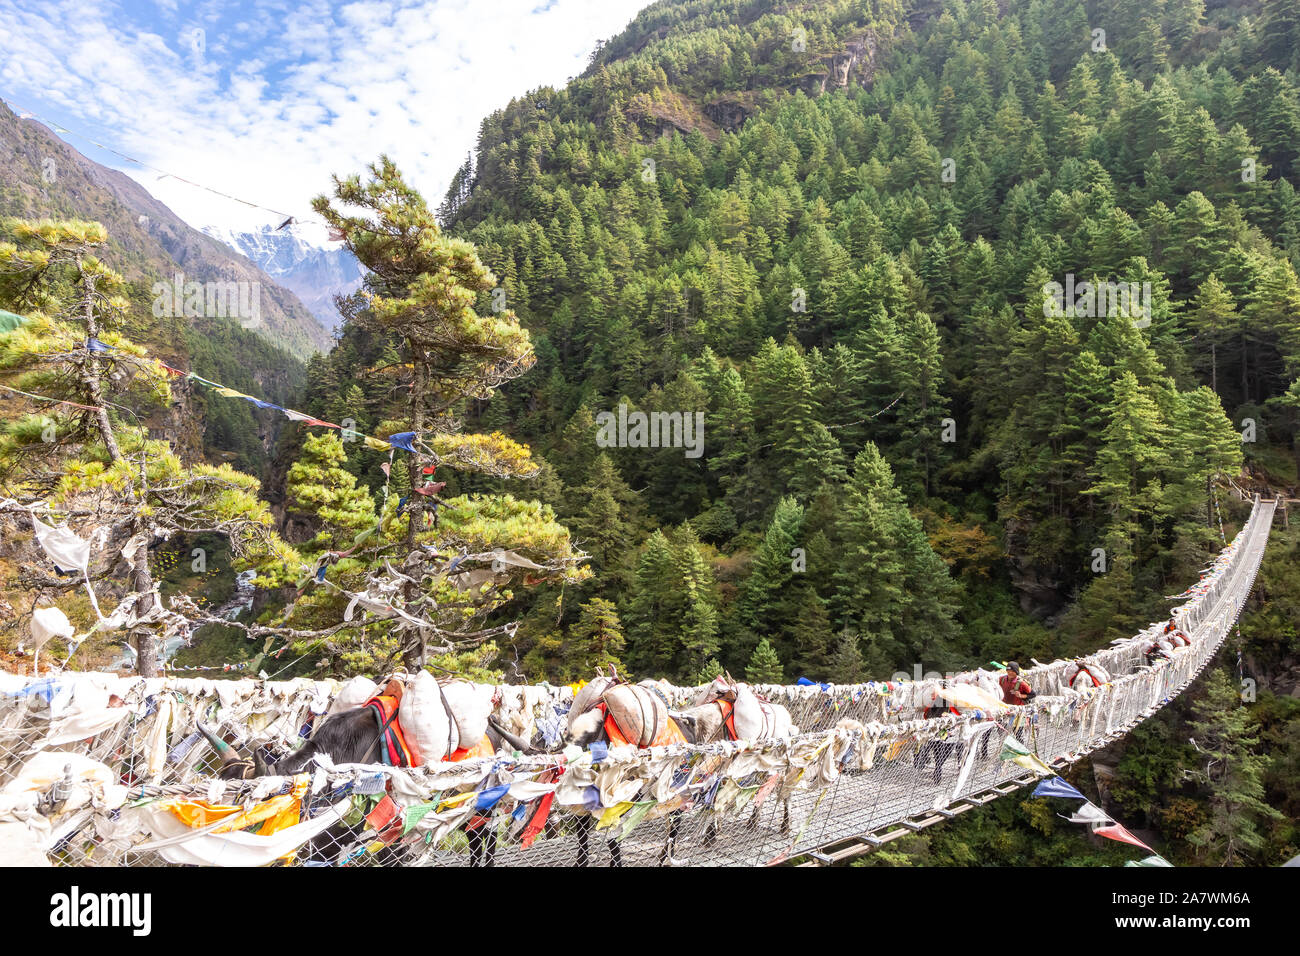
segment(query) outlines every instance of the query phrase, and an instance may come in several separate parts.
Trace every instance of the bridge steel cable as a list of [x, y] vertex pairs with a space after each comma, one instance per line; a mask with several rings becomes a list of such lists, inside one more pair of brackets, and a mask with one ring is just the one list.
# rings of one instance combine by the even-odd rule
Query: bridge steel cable
[[[923, 720], [922, 709], [936, 692], [975, 677], [835, 686], [760, 686], [757, 692], [788, 709], [799, 732], [789, 739], [526, 756], [514, 754], [413, 768], [322, 763], [300, 777], [223, 781], [213, 776], [218, 760], [194, 728], [203, 720], [243, 748], [297, 746], [340, 688], [336, 682], [140, 678], [98, 673], [68, 673], [29, 678], [0, 673], [0, 835], [21, 833], [53, 861], [65, 865], [282, 862], [294, 865], [651, 865], [771, 865], [796, 859], [829, 864], [1005, 796], [1042, 775], [1007, 759], [1019, 744], [1055, 771], [1120, 738], [1185, 690], [1214, 658], [1245, 606], [1267, 543], [1276, 502], [1256, 500], [1247, 523], [1175, 611], [1189, 644], [1150, 665], [1146, 653], [1161, 625], [1089, 655], [1112, 679], [1080, 691], [1064, 685], [1069, 660], [1028, 668], [1023, 675], [1040, 694], [1023, 707], [963, 705], [958, 714]], [[499, 719], [522, 733], [553, 740], [573, 696], [572, 688], [501, 686], [492, 690]], [[233, 807], [276, 809], [279, 833], [224, 831], [217, 816]], [[688, 706], [702, 689], [659, 685], [673, 708]]]

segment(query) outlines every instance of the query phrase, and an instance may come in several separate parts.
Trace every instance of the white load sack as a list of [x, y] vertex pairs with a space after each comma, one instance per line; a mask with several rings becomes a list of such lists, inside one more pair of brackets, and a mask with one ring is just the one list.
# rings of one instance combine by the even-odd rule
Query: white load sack
[[784, 706], [760, 700], [748, 685], [741, 684], [738, 689], [734, 706], [734, 721], [738, 738], [754, 742], [791, 737], [794, 732], [791, 716]]
[[493, 709], [492, 697], [493, 689], [490, 685], [478, 685], [462, 679], [441, 683], [441, 690], [452, 719], [452, 725], [449, 729], [452, 750], [475, 747], [487, 733], [489, 717]]
[[449, 744], [455, 742], [457, 732], [452, 728], [437, 680], [428, 671], [420, 671], [406, 684], [399, 707], [398, 721], [416, 766], [442, 761], [450, 752]]
[[362, 706], [379, 692], [380, 688], [373, 680], [363, 676], [357, 676], [348, 680], [343, 686], [332, 702], [327, 712], [327, 716], [332, 716], [336, 714]]

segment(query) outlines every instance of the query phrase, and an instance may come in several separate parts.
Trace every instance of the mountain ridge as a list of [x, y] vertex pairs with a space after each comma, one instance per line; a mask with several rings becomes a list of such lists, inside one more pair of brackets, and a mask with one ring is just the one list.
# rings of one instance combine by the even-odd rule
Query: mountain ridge
[[155, 282], [172, 283], [178, 271], [187, 281], [255, 283], [259, 288], [261, 325], [249, 328], [302, 360], [330, 347], [330, 335], [296, 296], [247, 258], [188, 224], [131, 177], [91, 160], [35, 120], [21, 119], [0, 99], [0, 142], [14, 148], [0, 147], [0, 212], [20, 218], [73, 217], [101, 221], [110, 231], [110, 244], [105, 259], [128, 279], [151, 287]]
[[257, 231], [239, 231], [206, 226], [202, 232], [244, 256], [295, 294], [304, 305], [328, 332], [333, 333], [343, 321], [335, 305], [335, 295], [348, 295], [360, 287], [363, 272], [353, 256], [341, 247], [323, 248], [304, 239], [293, 231], [293, 225], [280, 229], [267, 224]]

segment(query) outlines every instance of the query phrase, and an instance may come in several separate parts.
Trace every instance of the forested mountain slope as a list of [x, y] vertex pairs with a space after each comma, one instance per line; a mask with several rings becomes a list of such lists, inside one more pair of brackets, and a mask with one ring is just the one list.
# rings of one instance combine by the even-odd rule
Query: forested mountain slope
[[[591, 554], [597, 575], [592, 594], [619, 604], [631, 666], [686, 677], [711, 660], [743, 670], [765, 634], [786, 673], [837, 677], [1097, 645], [1161, 614], [1160, 595], [1192, 575], [1218, 535], [1208, 483], [1247, 456], [1293, 482], [1295, 465], [1263, 448], [1295, 443], [1295, 408], [1284, 401], [1300, 349], [1300, 203], [1290, 182], [1300, 130], [1293, 66], [1294, 2], [1216, 9], [1169, 2], [1156, 19], [1134, 4], [953, 3], [940, 8], [854, 3], [782, 4], [656, 3], [595, 56], [590, 70], [563, 90], [539, 90], [485, 120], [475, 161], [457, 178], [442, 209], [449, 226], [475, 243], [536, 342], [537, 368], [476, 416], [524, 436], [554, 464], [545, 491]], [[631, 408], [704, 414], [704, 451], [597, 447], [597, 414]], [[351, 334], [314, 377], [316, 398], [377, 413], [384, 391], [363, 386], [384, 345]], [[1046, 316], [1044, 288], [1089, 280], [1137, 284], [1132, 315], [1080, 301], [1077, 315]], [[531, 632], [533, 672], [563, 677], [553, 607]]]
[[[329, 346], [329, 336], [295, 297], [222, 243], [191, 228], [130, 178], [87, 159], [33, 120], [21, 120], [0, 102], [0, 218], [34, 219], [72, 217], [104, 223], [111, 239], [105, 260], [127, 278], [134, 307], [124, 330], [167, 362], [278, 403], [289, 403], [304, 379], [301, 359]], [[164, 417], [155, 417], [154, 425], [169, 432], [185, 455], [233, 463], [243, 470], [261, 474], [281, 420], [252, 412], [244, 403], [210, 402], [200, 394], [180, 391], [179, 405]], [[178, 273], [185, 282], [233, 282], [258, 285], [258, 323], [241, 328], [241, 319], [205, 314], [175, 316], [177, 310], [155, 309], [154, 284], [173, 286]], [[0, 242], [10, 238], [0, 229]]]
[[[562, 89], [537, 89], [484, 120], [476, 155], [458, 174], [440, 210], [450, 230], [474, 242], [500, 284], [478, 307], [512, 307], [533, 336], [537, 366], [493, 401], [465, 409], [470, 423], [525, 439], [549, 463], [530, 492], [552, 504], [591, 559], [592, 581], [517, 604], [524, 623], [503, 663], [515, 677], [575, 680], [611, 658], [640, 675], [691, 680], [725, 667], [758, 680], [852, 679], [1089, 650], [1158, 618], [1234, 526], [1225, 477], [1268, 490], [1295, 486], [1300, 357], [1300, 202], [1293, 184], [1300, 161], [1300, 6], [1293, 0], [1206, 5], [1198, 2], [775, 2], [658, 2], [597, 52], [588, 71]], [[353, 415], [365, 425], [391, 417], [393, 345], [349, 328], [336, 351], [312, 365], [309, 401], [315, 415]], [[628, 429], [609, 430], [638, 411], [703, 415], [703, 447], [644, 447]], [[377, 489], [379, 455], [354, 447], [346, 467]], [[1156, 759], [1167, 770], [1199, 759], [1172, 744]], [[500, 487], [452, 478], [449, 493]], [[1294, 709], [1285, 697], [1275, 718], [1294, 728]], [[1294, 662], [1294, 621], [1279, 654]], [[1081, 293], [1109, 282], [1110, 302]]]

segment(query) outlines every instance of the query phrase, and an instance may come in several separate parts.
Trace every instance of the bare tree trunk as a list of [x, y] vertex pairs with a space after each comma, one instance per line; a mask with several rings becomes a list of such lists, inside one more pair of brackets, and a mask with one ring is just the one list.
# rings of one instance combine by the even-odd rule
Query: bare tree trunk
[[[424, 515], [425, 507], [423, 497], [414, 490], [419, 487], [423, 477], [422, 472], [425, 463], [422, 455], [417, 451], [411, 455], [409, 462], [409, 486], [407, 544], [413, 550], [417, 532]], [[418, 435], [424, 430], [426, 377], [425, 368], [420, 356], [412, 356], [413, 364], [413, 378], [410, 405], [412, 430]]]
[[[148, 564], [148, 547], [142, 546], [137, 549], [133, 563], [132, 590], [145, 596], [136, 605], [136, 616], [146, 614], [154, 605], [152, 574]], [[154, 633], [146, 628], [136, 628], [133, 634], [137, 651], [137, 674], [146, 678], [158, 676], [160, 669], [157, 641]]]
[[[409, 486], [407, 544], [409, 550], [414, 550], [416, 545], [416, 535], [424, 520], [425, 508], [424, 496], [416, 493], [416, 488], [422, 486], [425, 457], [417, 450], [411, 454], [409, 461]], [[427, 380], [424, 355], [412, 354], [413, 372], [412, 391], [410, 400], [411, 418], [411, 428], [416, 434], [416, 441], [412, 442], [412, 448], [418, 448], [418, 436], [423, 432], [425, 425], [426, 388]], [[418, 658], [418, 665], [423, 668], [427, 660], [427, 636], [421, 631]], [[415, 600], [416, 595], [415, 584], [408, 583], [404, 588], [407, 601]]]
[[[101, 373], [98, 354], [88, 349], [86, 358], [81, 367], [80, 380], [93, 407], [96, 423], [111, 462], [115, 462], [123, 458], [108, 413], [102, 398]], [[152, 575], [148, 563], [148, 547], [141, 547], [136, 550], [131, 577], [132, 591], [146, 596], [136, 604], [136, 616], [147, 613], [154, 604]], [[153, 677], [159, 674], [158, 648], [154, 634], [145, 628], [137, 628], [132, 634], [137, 650], [137, 673], [144, 677]], [[85, 271], [79, 258], [78, 264], [83, 298], [82, 312], [86, 330], [87, 341], [98, 336], [98, 323], [94, 308], [95, 276]], [[143, 522], [138, 520], [133, 525], [133, 532], [144, 530]]]
[[[102, 402], [98, 353], [88, 350], [86, 359], [81, 367], [80, 379], [95, 410], [96, 423], [104, 441], [111, 461], [117, 461], [121, 456], [107, 411]], [[77, 266], [81, 272], [81, 280], [83, 299], [83, 316], [86, 327], [87, 340], [97, 337], [98, 326], [93, 307], [95, 288], [94, 277], [82, 270], [80, 259]]]

